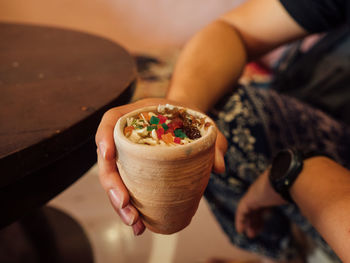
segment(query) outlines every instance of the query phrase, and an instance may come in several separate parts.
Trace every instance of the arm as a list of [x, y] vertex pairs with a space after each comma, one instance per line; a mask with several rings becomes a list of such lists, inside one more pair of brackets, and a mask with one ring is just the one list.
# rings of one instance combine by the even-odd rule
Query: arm
[[190, 103], [205, 111], [209, 110], [215, 103], [218, 99], [231, 90], [234, 83], [236, 83], [244, 67], [247, 60], [254, 58], [263, 54], [282, 44], [306, 35], [306, 31], [301, 28], [288, 14], [278, 0], [251, 0], [221, 17], [216, 21], [206, 27], [195, 35], [184, 48], [177, 62], [170, 87], [167, 97], [174, 100]]
[[[293, 185], [290, 192], [293, 199], [300, 209], [302, 213], [319, 232], [342, 260], [346, 262], [350, 260], [350, 208], [349, 204], [350, 200], [350, 171], [341, 166], [329, 158], [323, 157], [316, 157], [305, 160], [302, 171]], [[269, 183], [268, 172], [264, 172], [250, 188], [247, 193], [241, 200], [238, 207], [236, 217], [236, 225], [237, 231], [242, 232], [246, 231], [249, 237], [253, 237], [258, 233], [258, 229], [250, 222], [257, 221], [250, 216], [257, 214], [255, 212], [264, 208], [287, 203], [275, 191]]]
[[305, 161], [302, 177], [300, 175], [291, 189], [291, 193], [292, 197], [298, 205], [301, 211], [334, 250], [341, 259], [345, 262], [350, 261], [350, 171], [328, 158], [322, 157], [318, 157]]
[[[295, 38], [303, 36], [305, 32], [291, 19], [277, 0], [250, 0], [245, 4], [222, 17], [202, 30], [191, 39], [184, 49], [177, 63], [167, 98], [173, 101], [168, 103], [177, 104], [181, 103], [193, 108], [197, 108], [203, 111], [209, 110], [219, 98], [229, 91], [238, 78], [247, 59], [258, 55], [269, 50], [278, 45]], [[96, 140], [98, 159], [99, 175], [101, 183], [108, 195], [112, 205], [125, 223], [132, 226], [135, 234], [143, 233], [144, 227], [136, 210], [129, 202], [129, 195], [117, 171], [116, 164], [115, 148], [113, 138], [113, 128], [119, 117], [126, 113], [143, 106], [169, 102], [167, 100], [149, 99], [109, 110], [104, 116], [97, 131]], [[216, 145], [214, 169], [221, 173], [224, 169], [223, 153], [225, 153], [227, 142], [222, 134], [218, 133]]]

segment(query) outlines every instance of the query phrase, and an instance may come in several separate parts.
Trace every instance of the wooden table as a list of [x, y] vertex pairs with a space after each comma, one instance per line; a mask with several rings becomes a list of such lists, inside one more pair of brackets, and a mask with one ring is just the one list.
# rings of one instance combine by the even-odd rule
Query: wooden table
[[0, 193], [0, 228], [5, 226], [26, 215], [44, 204], [69, 186], [87, 171], [96, 161], [96, 149], [94, 137], [98, 124], [104, 112], [108, 109], [128, 102], [132, 96], [136, 75], [136, 65], [131, 56], [122, 48], [112, 41], [84, 33], [68, 30], [39, 26], [4, 23], [0, 23]]

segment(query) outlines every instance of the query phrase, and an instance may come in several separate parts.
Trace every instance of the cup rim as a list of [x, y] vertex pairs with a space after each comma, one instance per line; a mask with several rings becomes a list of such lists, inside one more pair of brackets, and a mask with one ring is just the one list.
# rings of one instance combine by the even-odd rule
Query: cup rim
[[[115, 126], [114, 131], [114, 139], [117, 149], [121, 147], [126, 150], [130, 153], [134, 152], [136, 156], [144, 154], [144, 159], [151, 159], [170, 160], [182, 158], [187, 158], [202, 151], [204, 151], [211, 147], [215, 144], [216, 139], [217, 129], [214, 121], [204, 113], [185, 107], [174, 105], [170, 105], [182, 109], [186, 109], [186, 111], [193, 115], [208, 118], [213, 125], [210, 126], [206, 134], [200, 138], [190, 143], [183, 145], [170, 146], [158, 145], [153, 146], [149, 145], [142, 144], [138, 144], [130, 140], [125, 136], [123, 131], [127, 118], [134, 116], [141, 112], [154, 110], [158, 108], [158, 106], [164, 104], [156, 104], [158, 105], [147, 106], [139, 108], [126, 114], [119, 118]], [[150, 149], [152, 151], [152, 155], [149, 154]], [[171, 157], [170, 158], [169, 153], [171, 153]]]

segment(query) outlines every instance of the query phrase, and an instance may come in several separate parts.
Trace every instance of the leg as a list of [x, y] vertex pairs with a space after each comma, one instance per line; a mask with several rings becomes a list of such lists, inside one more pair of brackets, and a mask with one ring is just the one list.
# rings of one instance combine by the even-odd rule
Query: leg
[[238, 235], [234, 226], [235, 210], [238, 202], [250, 185], [261, 172], [265, 170], [274, 154], [279, 150], [288, 146], [292, 146], [307, 150], [317, 150], [328, 154], [342, 164], [350, 164], [348, 149], [350, 145], [346, 127], [320, 112], [296, 100], [278, 94], [270, 90], [258, 90], [247, 87], [241, 87], [235, 94], [221, 103], [213, 113], [213, 117], [216, 121], [219, 128], [225, 135], [229, 143], [229, 147], [225, 159], [227, 169], [224, 174], [213, 174], [208, 185], [205, 195], [216, 217], [233, 244], [268, 257], [281, 260], [289, 260], [298, 256], [298, 251], [291, 230], [291, 221], [295, 222], [307, 235], [311, 236], [316, 244], [332, 255], [331, 251], [318, 234], [300, 214], [297, 208], [293, 205], [274, 209], [265, 226], [263, 233], [254, 239], [249, 239], [243, 235]]

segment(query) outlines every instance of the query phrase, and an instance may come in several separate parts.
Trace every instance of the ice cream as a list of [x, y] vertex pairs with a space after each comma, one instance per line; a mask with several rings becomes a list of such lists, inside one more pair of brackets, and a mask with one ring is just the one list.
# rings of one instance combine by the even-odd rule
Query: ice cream
[[171, 234], [179, 231], [188, 225], [196, 211], [208, 182], [214, 161], [217, 131], [213, 121], [204, 114], [193, 110], [171, 105], [155, 105], [140, 108], [126, 114], [118, 119], [114, 131], [114, 137], [116, 148], [116, 161], [119, 174], [130, 195], [131, 202], [139, 212], [142, 220], [148, 229], [156, 233]]
[[189, 112], [186, 108], [178, 107], [167, 104], [165, 105], [159, 105], [156, 110], [142, 112], [136, 115], [137, 116], [128, 117], [124, 129], [124, 135], [130, 140], [135, 143], [157, 146], [158, 145], [182, 145], [190, 143], [206, 134], [209, 127], [214, 124], [205, 116], [200, 116], [194, 112]]

